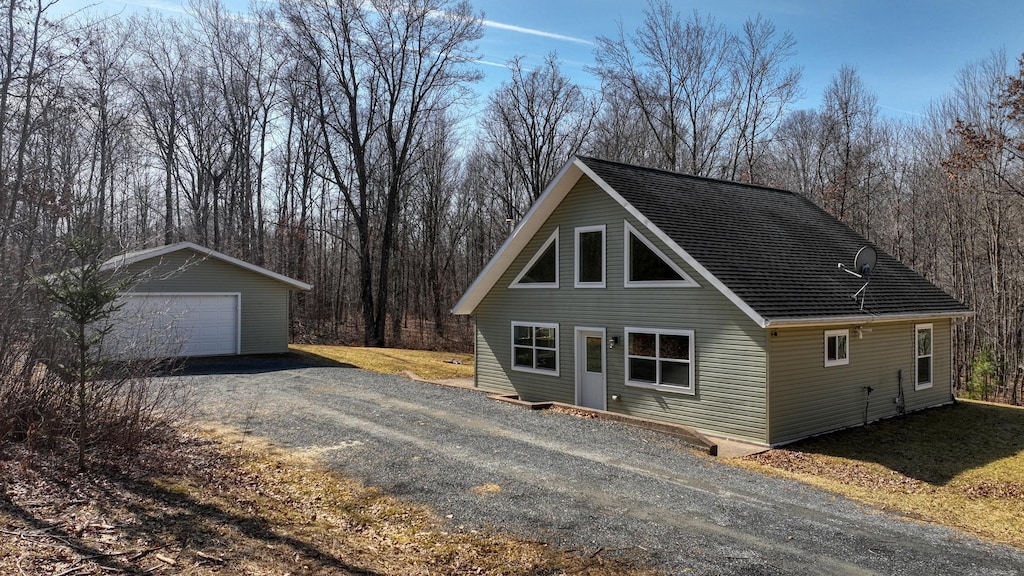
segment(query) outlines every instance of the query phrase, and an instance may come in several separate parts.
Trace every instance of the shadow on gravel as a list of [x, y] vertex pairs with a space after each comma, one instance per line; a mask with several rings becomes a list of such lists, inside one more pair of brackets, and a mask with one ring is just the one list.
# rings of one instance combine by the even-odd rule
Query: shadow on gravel
[[313, 355], [296, 352], [290, 352], [282, 354], [276, 354], [233, 356], [194, 358], [177, 360], [163, 364], [154, 376], [190, 376], [228, 374], [256, 374], [306, 368], [324, 367], [355, 368], [354, 366]]

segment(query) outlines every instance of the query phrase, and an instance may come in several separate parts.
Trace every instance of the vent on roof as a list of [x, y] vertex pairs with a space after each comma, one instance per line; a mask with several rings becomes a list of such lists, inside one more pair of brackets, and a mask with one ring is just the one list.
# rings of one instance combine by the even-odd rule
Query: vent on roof
[[846, 266], [842, 263], [837, 264], [839, 268], [852, 275], [865, 281], [861, 288], [851, 296], [855, 300], [860, 299], [860, 310], [863, 312], [867, 286], [870, 282], [870, 277], [875, 267], [877, 259], [877, 254], [874, 248], [870, 246], [863, 246], [856, 254], [852, 269]]

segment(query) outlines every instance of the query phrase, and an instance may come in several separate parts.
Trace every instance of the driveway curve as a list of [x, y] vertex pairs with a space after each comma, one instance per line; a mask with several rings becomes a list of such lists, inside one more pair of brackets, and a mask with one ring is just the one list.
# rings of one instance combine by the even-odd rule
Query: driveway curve
[[249, 430], [282, 446], [314, 453], [329, 467], [400, 498], [429, 505], [454, 528], [495, 530], [568, 548], [634, 557], [672, 574], [759, 574], [1015, 575], [1024, 573], [1024, 550], [989, 544], [951, 529], [906, 520], [798, 483], [756, 474], [694, 452], [669, 436], [608, 422], [527, 409], [487, 399], [480, 392], [443, 387], [345, 367], [295, 367], [276, 361], [210, 365], [187, 376], [199, 389], [201, 418]]

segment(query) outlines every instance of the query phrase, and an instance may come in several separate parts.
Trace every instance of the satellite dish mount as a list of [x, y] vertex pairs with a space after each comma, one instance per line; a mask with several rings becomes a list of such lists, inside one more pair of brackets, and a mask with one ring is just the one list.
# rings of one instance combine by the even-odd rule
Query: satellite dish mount
[[877, 259], [877, 254], [874, 248], [870, 246], [863, 246], [856, 254], [853, 268], [846, 267], [843, 263], [838, 263], [839, 268], [856, 277], [865, 281], [860, 289], [852, 295], [852, 299], [860, 301], [860, 310], [863, 311], [866, 294], [866, 290], [870, 282], [870, 277], [875, 267]]

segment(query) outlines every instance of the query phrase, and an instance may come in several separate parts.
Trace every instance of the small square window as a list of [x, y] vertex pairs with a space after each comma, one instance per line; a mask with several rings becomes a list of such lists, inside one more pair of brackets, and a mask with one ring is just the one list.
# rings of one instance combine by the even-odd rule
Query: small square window
[[826, 367], [845, 365], [849, 363], [849, 330], [829, 330], [824, 333], [825, 356], [824, 365]]

